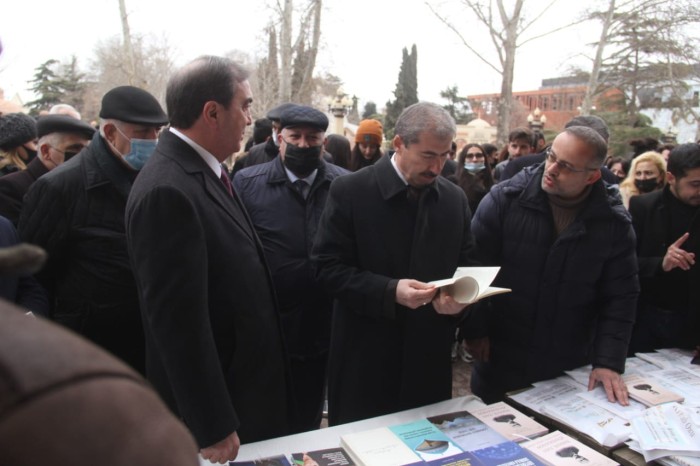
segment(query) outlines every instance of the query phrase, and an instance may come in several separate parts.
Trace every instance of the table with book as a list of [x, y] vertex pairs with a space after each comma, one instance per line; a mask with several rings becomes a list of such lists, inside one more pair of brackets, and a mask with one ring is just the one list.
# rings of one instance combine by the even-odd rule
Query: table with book
[[509, 394], [507, 403], [484, 404], [474, 396], [461, 397], [410, 410], [309, 432], [243, 445], [233, 465], [374, 466], [410, 465], [501, 466], [550, 465], [560, 466], [585, 464], [589, 466], [608, 465], [638, 466], [648, 464], [671, 466], [700, 466], [700, 366], [690, 364], [690, 353], [674, 350], [659, 350], [628, 359], [625, 377], [632, 399], [629, 407], [609, 403], [601, 387], [587, 392], [589, 367], [576, 369], [557, 379], [539, 382], [528, 389]]

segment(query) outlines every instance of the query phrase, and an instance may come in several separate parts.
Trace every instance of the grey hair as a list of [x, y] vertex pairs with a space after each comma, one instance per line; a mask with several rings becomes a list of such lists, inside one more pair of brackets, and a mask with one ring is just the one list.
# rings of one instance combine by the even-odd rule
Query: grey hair
[[607, 155], [608, 147], [606, 142], [600, 134], [595, 130], [586, 126], [570, 126], [563, 131], [575, 137], [591, 148], [594, 152], [594, 160], [598, 166], [602, 166]]
[[405, 145], [417, 143], [421, 134], [428, 131], [435, 134], [438, 139], [452, 140], [456, 134], [456, 125], [454, 120], [450, 114], [442, 107], [436, 104], [428, 102], [419, 102], [404, 109], [398, 118], [395, 127], [395, 135], [399, 136]]

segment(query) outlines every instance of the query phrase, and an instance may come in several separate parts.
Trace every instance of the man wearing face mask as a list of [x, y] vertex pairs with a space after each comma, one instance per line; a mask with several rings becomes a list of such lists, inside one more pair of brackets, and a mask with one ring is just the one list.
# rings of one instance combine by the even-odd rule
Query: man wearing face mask
[[167, 117], [158, 102], [150, 93], [132, 86], [121, 86], [108, 91], [102, 99], [100, 128], [86, 149], [37, 180], [28, 191], [19, 221], [19, 233], [23, 241], [39, 245], [47, 251], [49, 257], [46, 267], [36, 276], [49, 293], [51, 307], [50, 318], [76, 331], [125, 361], [137, 370], [145, 372], [144, 340], [136, 288], [127, 253], [124, 219], [126, 202], [133, 182], [156, 145], [159, 128], [167, 123]]
[[350, 172], [322, 160], [322, 153], [328, 119], [322, 112], [307, 106], [294, 105], [288, 107], [280, 116], [278, 140], [281, 155], [270, 162], [241, 170], [234, 178], [234, 185], [249, 214], [264, 247], [279, 302], [283, 328], [288, 346], [298, 411], [296, 431], [319, 429], [324, 396], [327, 356], [330, 334], [331, 300], [314, 277], [310, 260], [310, 252], [332, 179]]
[[18, 222], [23, 203], [23, 199], [30, 187], [37, 179], [55, 168], [75, 155], [87, 146], [95, 131], [90, 125], [74, 118], [64, 115], [48, 115], [40, 118], [37, 122], [37, 132], [38, 136], [37, 151], [39, 155], [30, 162], [25, 170], [14, 172], [0, 178], [0, 214], [8, 218], [16, 226]]

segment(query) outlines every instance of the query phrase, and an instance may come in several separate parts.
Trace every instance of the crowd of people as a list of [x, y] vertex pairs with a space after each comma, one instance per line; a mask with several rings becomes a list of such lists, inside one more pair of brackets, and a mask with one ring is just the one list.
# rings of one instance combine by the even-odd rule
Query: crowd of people
[[[329, 121], [325, 113], [305, 105], [283, 102], [255, 121], [253, 135], [241, 151], [254, 100], [245, 67], [226, 58], [203, 56], [180, 68], [168, 81], [165, 111], [152, 94], [133, 86], [118, 86], [103, 95], [97, 130], [74, 115], [53, 114], [34, 119], [23, 114], [0, 115], [0, 219], [1, 247], [27, 241], [48, 252], [47, 264], [35, 275], [0, 279], [1, 296], [83, 336], [145, 375], [166, 405], [188, 427], [204, 459], [222, 463], [235, 458], [241, 444], [319, 428], [326, 397], [330, 426], [450, 399], [455, 345], [473, 361], [472, 391], [488, 403], [503, 399], [507, 392], [591, 363], [589, 389], [602, 384], [610, 401], [629, 403], [622, 375], [628, 354], [664, 347], [698, 348], [700, 344], [700, 304], [696, 258], [700, 245], [700, 144], [690, 143], [643, 153], [625, 159], [608, 158], [608, 125], [595, 115], [574, 117], [550, 144], [528, 128], [514, 128], [504, 148], [467, 141], [457, 148], [455, 120], [441, 106], [423, 101], [403, 109], [387, 142], [380, 120], [363, 119], [352, 139], [327, 133]], [[494, 285], [513, 290], [469, 306], [429, 282], [451, 277], [459, 266], [500, 266]]]

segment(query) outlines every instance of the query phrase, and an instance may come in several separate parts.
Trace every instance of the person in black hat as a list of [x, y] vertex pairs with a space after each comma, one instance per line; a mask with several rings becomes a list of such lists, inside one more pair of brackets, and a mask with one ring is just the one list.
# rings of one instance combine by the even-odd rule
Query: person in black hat
[[36, 142], [37, 132], [35, 120], [31, 117], [22, 113], [8, 113], [10, 114], [0, 115], [0, 176], [26, 169], [27, 164], [37, 155]]
[[[144, 372], [145, 362], [144, 340], [137, 292], [127, 253], [124, 220], [125, 206], [133, 181], [155, 147], [159, 130], [168, 120], [159, 103], [150, 93], [132, 86], [121, 86], [111, 90], [104, 95], [100, 112], [100, 127], [86, 149], [37, 180], [30, 188], [25, 198], [18, 229], [22, 240], [41, 246], [49, 253], [48, 265], [36, 276], [50, 294], [51, 319], [76, 331], [119, 357], [139, 371]], [[57, 120], [49, 120], [49, 126], [55, 125]]]
[[[285, 110], [296, 105], [292, 103], [284, 103], [272, 109], [267, 113], [266, 118], [272, 122], [272, 137], [263, 143], [257, 144], [250, 148], [248, 155], [241, 160], [241, 168], [245, 168], [259, 164], [265, 163], [274, 159], [279, 153], [279, 149], [278, 134], [280, 130], [280, 116]], [[234, 175], [238, 171], [234, 166]]]
[[37, 148], [38, 156], [28, 164], [26, 169], [0, 177], [0, 214], [8, 218], [16, 227], [19, 218], [24, 196], [35, 181], [41, 176], [47, 173], [75, 155], [88, 145], [95, 131], [92, 127], [85, 123], [65, 115], [47, 115], [38, 119], [37, 126], [38, 143]]
[[350, 172], [322, 160], [325, 132], [329, 123], [325, 114], [308, 106], [293, 106], [287, 108], [280, 117], [278, 140], [281, 155], [270, 162], [241, 170], [234, 178], [234, 185], [249, 214], [263, 245], [280, 305], [282, 324], [289, 352], [297, 411], [294, 428], [298, 431], [318, 429], [320, 425], [324, 395], [332, 303], [313, 275], [310, 258], [310, 246], [314, 239], [332, 180]]

